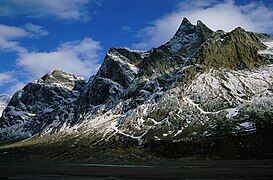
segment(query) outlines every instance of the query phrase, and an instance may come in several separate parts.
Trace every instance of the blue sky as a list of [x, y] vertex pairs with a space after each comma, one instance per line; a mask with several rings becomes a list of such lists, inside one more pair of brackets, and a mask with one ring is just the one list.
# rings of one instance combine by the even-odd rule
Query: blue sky
[[221, 29], [228, 31], [240, 26], [250, 31], [273, 33], [273, 2], [270, 0], [256, 1], [246, 0], [198, 0], [194, 1], [182, 0], [80, 0], [0, 0], [0, 93], [6, 93], [11, 94], [22, 87], [27, 83], [38, 78], [44, 74], [50, 72], [55, 69], [60, 69], [70, 73], [74, 73], [83, 76], [87, 79], [96, 72], [102, 62], [105, 55], [110, 47], [127, 47], [131, 49], [137, 49], [144, 50], [156, 47], [170, 39], [178, 27], [183, 17], [186, 17], [194, 23], [199, 19], [214, 30]]

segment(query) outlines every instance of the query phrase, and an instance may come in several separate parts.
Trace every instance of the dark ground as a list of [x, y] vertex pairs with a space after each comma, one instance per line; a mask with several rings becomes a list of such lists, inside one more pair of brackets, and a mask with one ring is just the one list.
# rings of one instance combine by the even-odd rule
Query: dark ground
[[38, 138], [7, 145], [0, 145], [0, 179], [88, 179], [273, 179], [273, 131], [269, 130], [258, 133], [241, 136], [218, 136], [221, 138], [211, 138], [177, 142], [169, 141], [161, 141], [149, 142], [142, 146], [123, 138], [118, 141], [110, 141], [107, 143], [95, 145], [91, 139], [78, 139], [74, 137], [59, 138], [54, 136]]
[[0, 162], [0, 179], [273, 179], [273, 160], [204, 160], [200, 161], [182, 160], [181, 161], [167, 162], [136, 163], [111, 165], [101, 164], [79, 164], [57, 163], [44, 163], [10, 162]]

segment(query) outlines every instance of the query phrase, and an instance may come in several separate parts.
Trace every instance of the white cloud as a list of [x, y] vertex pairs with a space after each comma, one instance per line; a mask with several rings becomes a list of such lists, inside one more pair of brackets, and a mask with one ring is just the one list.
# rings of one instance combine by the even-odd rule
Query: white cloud
[[14, 51], [20, 53], [26, 53], [27, 51], [27, 49], [21, 46], [19, 42], [18, 43], [18, 39], [23, 38], [34, 38], [32, 37], [38, 38], [38, 37], [47, 35], [49, 33], [44, 28], [38, 25], [28, 23], [23, 27], [17, 27], [0, 24], [0, 51]]
[[0, 38], [0, 51], [15, 51], [21, 53], [23, 53], [27, 51], [24, 47], [20, 46], [19, 42], [14, 41], [10, 41], [3, 39]]
[[207, 26], [214, 30], [223, 29], [221, 30], [230, 31], [239, 26], [244, 28], [249, 31], [273, 33], [273, 11], [262, 3], [252, 2], [243, 6], [237, 6], [233, 0], [221, 1], [209, 0], [199, 0], [197, 1], [191, 1], [181, 2], [179, 8], [174, 12], [168, 14], [154, 21], [152, 25], [144, 28], [140, 31], [138, 36], [144, 40], [133, 45], [134, 48], [143, 49], [147, 49], [158, 46], [165, 43], [172, 37], [179, 26], [183, 17], [187, 17], [191, 22], [195, 23], [199, 20], [203, 21]]
[[0, 73], [0, 84], [3, 84], [11, 81], [12, 79], [12, 77], [7, 73]]
[[193, 9], [202, 8], [207, 8], [212, 6], [218, 3], [220, 1], [218, 0], [195, 0], [193, 1], [189, 0], [185, 0], [180, 2], [177, 9], [178, 9], [178, 11]]
[[26, 49], [20, 46], [19, 44], [20, 43], [13, 40], [15, 39], [22, 38], [27, 36], [28, 33], [24, 30], [24, 29], [12, 26], [1, 25], [0, 23], [0, 50], [5, 51], [12, 51], [21, 52], [21, 53], [26, 51]]
[[100, 45], [100, 42], [94, 40], [90, 38], [84, 38], [83, 40], [79, 41], [80, 40], [76, 41], [68, 42], [61, 44], [60, 48], [58, 48], [58, 51], [63, 52], [71, 52], [79, 57], [83, 60], [88, 60], [92, 59], [96, 61], [99, 59], [98, 51], [99, 51], [102, 49]]
[[39, 78], [43, 75], [56, 69], [59, 69], [71, 73], [83, 76], [87, 78], [96, 72], [99, 67], [99, 56], [98, 54], [102, 48], [101, 49], [100, 43], [90, 38], [84, 38], [83, 40], [64, 43], [55, 51], [51, 52], [30, 52], [21, 54], [19, 59], [17, 61], [17, 65], [22, 68], [31, 75], [32, 78]]
[[36, 37], [45, 36], [49, 34], [50, 33], [41, 26], [30, 23], [26, 23], [28, 24], [25, 24], [25, 28], [29, 33], [31, 36]]
[[27, 33], [24, 29], [12, 26], [1, 25], [0, 23], [0, 39], [10, 40], [13, 39], [25, 37], [27, 34]]
[[34, 18], [54, 17], [60, 19], [66, 19], [77, 20], [79, 19], [84, 20], [89, 19], [88, 9], [87, 9], [90, 3], [94, 3], [98, 4], [101, 0], [1, 0], [0, 12], [0, 16], [23, 15]]

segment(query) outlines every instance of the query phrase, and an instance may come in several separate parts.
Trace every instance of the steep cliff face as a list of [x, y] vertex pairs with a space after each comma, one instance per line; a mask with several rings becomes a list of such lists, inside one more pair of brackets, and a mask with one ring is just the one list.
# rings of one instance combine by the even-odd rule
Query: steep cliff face
[[228, 33], [221, 31], [213, 32], [200, 21], [194, 26], [185, 17], [180, 27], [172, 39], [164, 45], [147, 51], [136, 51], [118, 48], [111, 48], [105, 57], [104, 61], [96, 75], [91, 78], [86, 85], [82, 78], [56, 71], [43, 77], [39, 80], [31, 83], [13, 96], [1, 119], [1, 139], [23, 139], [38, 133], [50, 131], [57, 133], [70, 134], [77, 133], [87, 137], [95, 137], [99, 142], [111, 139], [125, 138], [144, 143], [163, 140], [178, 141], [189, 138], [216, 136], [221, 136], [226, 133], [235, 135], [260, 131], [264, 129], [272, 128], [273, 118], [273, 82], [272, 49], [273, 39], [268, 35], [251, 33], [239, 28]]

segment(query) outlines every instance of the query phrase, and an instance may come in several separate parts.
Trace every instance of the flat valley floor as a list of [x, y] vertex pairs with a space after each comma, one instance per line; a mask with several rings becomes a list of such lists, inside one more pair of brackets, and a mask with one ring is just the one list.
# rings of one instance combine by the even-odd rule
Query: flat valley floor
[[84, 164], [62, 163], [45, 163], [23, 162], [0, 162], [0, 179], [53, 179], [273, 179], [273, 160], [204, 160], [200, 161], [180, 160], [182, 161], [166, 162], [133, 163], [103, 164], [92, 164], [88, 163]]

